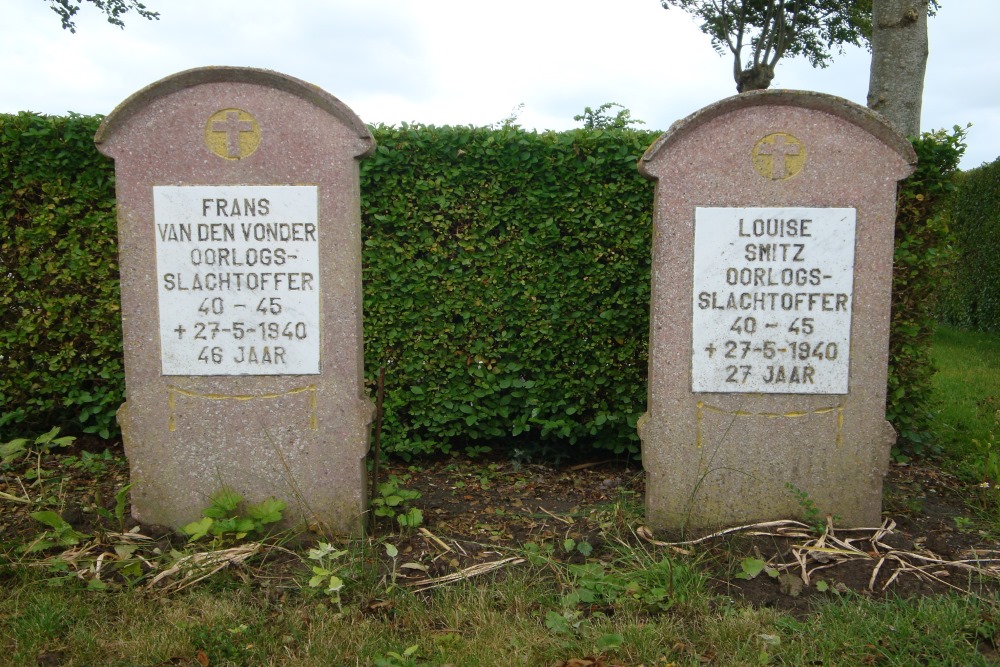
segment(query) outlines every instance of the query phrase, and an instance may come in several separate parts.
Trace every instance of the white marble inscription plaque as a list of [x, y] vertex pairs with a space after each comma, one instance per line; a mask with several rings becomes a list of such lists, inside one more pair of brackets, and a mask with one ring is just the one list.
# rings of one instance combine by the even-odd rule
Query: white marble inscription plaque
[[319, 297], [318, 195], [316, 186], [156, 186], [153, 190], [162, 375], [207, 376], [250, 375], [303, 375], [320, 373], [320, 320]]
[[692, 392], [743, 393], [847, 394], [848, 389], [856, 214], [853, 208], [698, 208], [695, 213], [693, 303]]

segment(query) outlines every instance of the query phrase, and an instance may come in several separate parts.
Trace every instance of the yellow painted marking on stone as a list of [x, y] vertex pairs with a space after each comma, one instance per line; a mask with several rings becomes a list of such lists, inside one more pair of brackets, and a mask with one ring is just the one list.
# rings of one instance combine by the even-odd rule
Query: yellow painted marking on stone
[[702, 426], [703, 416], [704, 402], [700, 401], [696, 403], [697, 410], [696, 417], [696, 447], [701, 450], [702, 444]]
[[316, 385], [309, 385], [284, 392], [250, 395], [210, 394], [195, 392], [175, 387], [168, 387], [168, 402], [170, 410], [169, 424], [168, 429], [172, 431], [176, 430], [175, 413], [175, 396], [179, 394], [186, 397], [210, 400], [225, 400], [246, 401], [262, 399], [274, 399], [309, 392], [310, 418], [310, 430], [318, 430], [316, 390]]
[[770, 180], [785, 180], [793, 177], [801, 171], [806, 161], [806, 147], [800, 140], [789, 133], [781, 132], [775, 132], [762, 137], [754, 146], [752, 152], [752, 163], [756, 171], [763, 177]]
[[254, 116], [244, 110], [232, 108], [218, 110], [208, 118], [205, 128], [205, 142], [210, 151], [216, 155], [228, 160], [238, 160], [248, 157], [256, 151], [261, 141], [261, 128]]
[[316, 395], [315, 386], [310, 393], [310, 430], [318, 430], [318, 425], [316, 413]]
[[207, 394], [190, 391], [175, 387], [170, 387], [171, 391], [188, 397], [201, 398], [212, 400], [234, 400], [243, 401], [248, 400], [280, 398], [285, 396], [297, 394], [309, 391], [314, 393], [315, 385], [308, 386], [295, 389], [285, 392], [264, 394], [244, 395], [216, 394]]
[[839, 449], [843, 441], [842, 437], [844, 420], [844, 407], [841, 403], [835, 406], [817, 408], [810, 411], [793, 411], [785, 413], [761, 412], [756, 413], [744, 410], [737, 410], [733, 411], [706, 404], [699, 400], [696, 404], [696, 446], [701, 449], [703, 441], [703, 415], [705, 410], [736, 417], [756, 416], [770, 419], [781, 418], [795, 419], [812, 415], [822, 415], [837, 411], [836, 445]]
[[175, 412], [175, 395], [173, 391], [169, 391], [168, 396], [168, 406], [170, 412], [168, 422], [168, 431], [172, 432], [176, 430]]

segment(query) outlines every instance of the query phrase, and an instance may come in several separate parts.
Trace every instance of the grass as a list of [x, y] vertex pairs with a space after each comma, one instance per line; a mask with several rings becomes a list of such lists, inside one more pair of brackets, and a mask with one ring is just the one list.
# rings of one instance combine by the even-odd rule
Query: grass
[[635, 510], [621, 506], [615, 510], [621, 521], [606, 528], [610, 546], [584, 563], [567, 563], [555, 555], [525, 549], [526, 563], [474, 580], [417, 594], [396, 583], [378, 563], [387, 542], [359, 540], [341, 545], [349, 553], [336, 561], [346, 583], [340, 604], [308, 585], [310, 560], [285, 544], [270, 544], [267, 561], [223, 570], [200, 585], [178, 590], [123, 585], [99, 591], [53, 570], [51, 564], [9, 552], [0, 556], [0, 665], [50, 664], [67, 665], [369, 665], [396, 667], [407, 665], [573, 665], [649, 665], [762, 665], [767, 664], [990, 665], [980, 646], [992, 648], [1000, 638], [1000, 599], [987, 593], [881, 601], [859, 594], [829, 592], [812, 613], [795, 616], [772, 609], [753, 609], [711, 592], [701, 554], [684, 555], [646, 545], [624, 543], [627, 527], [640, 519]]
[[[344, 581], [339, 600], [308, 584], [313, 572], [305, 549], [273, 541], [243, 566], [226, 568], [201, 583], [179, 590], [148, 587], [148, 578], [95, 591], [60, 567], [59, 549], [25, 556], [0, 533], [0, 537], [0, 665], [114, 665], [152, 667], [159, 665], [375, 665], [381, 667], [416, 665], [568, 665], [668, 667], [712, 665], [995, 665], [1000, 637], [1000, 598], [989, 592], [881, 600], [854, 593], [825, 593], [813, 611], [803, 614], [751, 608], [712, 591], [709, 569], [697, 549], [687, 555], [635, 541], [628, 531], [641, 521], [641, 509], [627, 498], [608, 510], [601, 537], [606, 546], [591, 557], [561, 543], [548, 550], [538, 546], [517, 552], [526, 562], [481, 577], [421, 593], [410, 592], [386, 570], [385, 544], [398, 536], [337, 545], [348, 552], [330, 565]], [[977, 481], [996, 449], [1000, 347], [997, 338], [942, 328], [937, 335], [938, 430], [950, 464]], [[96, 533], [94, 540], [104, 539], [107, 563], [136, 556], [169, 562], [179, 554], [121, 550]], [[54, 466], [60, 455], [53, 452], [45, 465]], [[181, 551], [193, 554], [199, 547], [188, 545]], [[413, 556], [400, 553], [399, 566]]]
[[951, 456], [960, 457], [978, 453], [976, 442], [985, 443], [998, 436], [997, 413], [1000, 409], [1000, 337], [989, 334], [961, 331], [941, 325], [936, 332], [932, 354], [937, 370], [934, 380], [934, 390], [940, 408], [935, 417], [937, 435]]
[[936, 333], [932, 357], [938, 370], [934, 380], [935, 396], [939, 409], [935, 417], [935, 432], [945, 453], [945, 464], [966, 481], [978, 484], [978, 507], [984, 519], [993, 525], [995, 533], [1000, 534], [1000, 337], [983, 333], [965, 332], [942, 326]]
[[222, 579], [209, 586], [162, 598], [138, 590], [96, 594], [75, 587], [53, 588], [30, 576], [13, 582], [12, 593], [0, 601], [0, 644], [5, 648], [0, 664], [32, 665], [42, 656], [63, 665], [128, 665], [195, 664], [202, 654], [210, 665], [446, 665], [553, 665], [576, 658], [601, 655], [608, 665], [733, 665], [772, 664], [989, 665], [975, 646], [991, 638], [1000, 625], [995, 605], [977, 599], [951, 596], [884, 602], [853, 596], [834, 597], [803, 621], [771, 610], [758, 610], [722, 603], [710, 608], [652, 615], [628, 604], [610, 616], [592, 614], [569, 632], [554, 632], [544, 623], [544, 612], [560, 609], [549, 578], [536, 569], [514, 571], [486, 585], [466, 584], [421, 596], [397, 591], [386, 598], [391, 605], [374, 614], [356, 601], [342, 614], [316, 598], [295, 594], [270, 596], [252, 584]]

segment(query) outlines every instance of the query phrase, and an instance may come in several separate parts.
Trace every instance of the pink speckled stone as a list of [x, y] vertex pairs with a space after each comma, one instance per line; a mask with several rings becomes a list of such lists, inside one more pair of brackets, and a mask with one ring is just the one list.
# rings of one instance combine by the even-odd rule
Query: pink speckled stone
[[[803, 508], [785, 485], [805, 491], [821, 512], [834, 514], [842, 524], [857, 526], [880, 524], [882, 483], [895, 434], [885, 419], [885, 411], [896, 184], [912, 172], [916, 157], [909, 143], [873, 112], [842, 99], [815, 93], [768, 89], [724, 99], [674, 124], [644, 155], [638, 167], [643, 175], [656, 180], [647, 410], [638, 427], [647, 477], [646, 518], [654, 528], [703, 532], [725, 525], [802, 516]], [[853, 207], [857, 210], [848, 394], [692, 393], [693, 242], [696, 207]], [[752, 166], [752, 150], [761, 137], [785, 132], [801, 140], [808, 156], [800, 172], [782, 181], [763, 177]]]
[[[248, 68], [212, 67], [181, 72], [157, 82], [128, 98], [104, 120], [94, 140], [101, 152], [115, 159], [127, 400], [118, 413], [131, 470], [133, 514], [140, 521], [178, 528], [198, 518], [214, 492], [227, 485], [254, 503], [272, 496], [287, 502], [286, 523], [303, 523], [342, 534], [359, 532], [366, 507], [364, 464], [373, 409], [364, 392], [363, 364], [359, 160], [374, 150], [374, 141], [362, 121], [339, 100], [312, 85], [275, 72]], [[153, 198], [153, 186], [211, 185], [305, 185], [318, 187], [320, 353], [320, 375], [163, 376], [161, 366]], [[240, 159], [223, 159], [206, 145], [206, 123], [213, 114], [227, 108], [247, 111], [259, 122], [261, 141], [255, 152]]]

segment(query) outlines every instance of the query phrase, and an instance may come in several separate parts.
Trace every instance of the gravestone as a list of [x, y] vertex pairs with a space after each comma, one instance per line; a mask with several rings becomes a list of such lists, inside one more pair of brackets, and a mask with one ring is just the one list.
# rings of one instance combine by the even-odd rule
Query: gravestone
[[655, 181], [648, 409], [638, 426], [647, 478], [647, 519], [653, 527], [701, 531], [715, 527], [804, 515], [803, 497], [847, 525], [879, 525], [882, 483], [895, 433], [885, 418], [896, 182], [910, 174], [917, 159], [910, 144], [877, 115], [846, 100], [816, 93], [770, 90], [743, 94], [715, 103], [678, 122], [646, 151], [638, 168]]
[[129, 97], [104, 120], [94, 140], [101, 152], [115, 159], [126, 389], [126, 401], [117, 413], [131, 470], [133, 515], [143, 522], [179, 527], [198, 518], [216, 491], [230, 487], [252, 504], [273, 496], [287, 503], [286, 523], [305, 521], [319, 529], [345, 533], [359, 531], [366, 503], [364, 464], [373, 409], [364, 394], [362, 318], [359, 160], [374, 149], [374, 141], [362, 121], [338, 99], [305, 82], [267, 70], [220, 67], [188, 70], [159, 81]]

